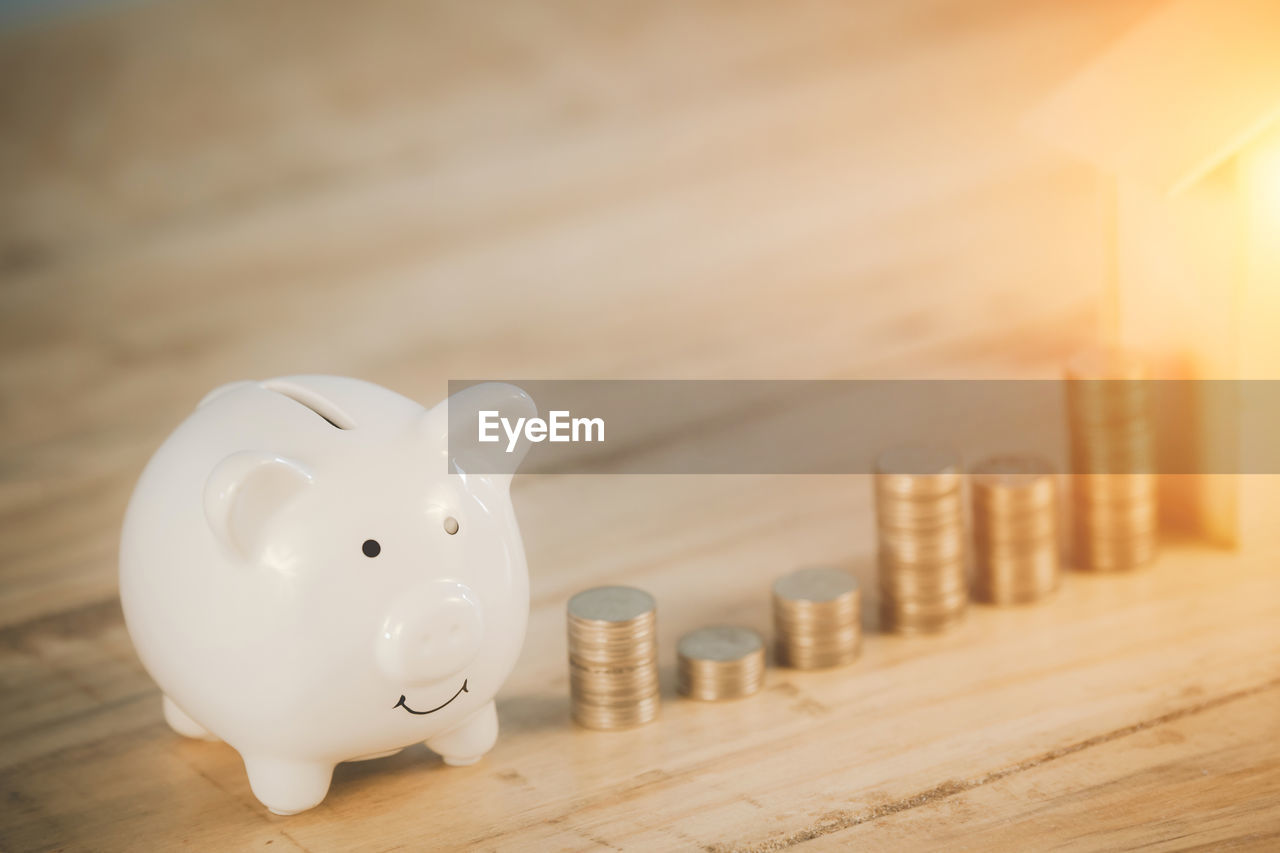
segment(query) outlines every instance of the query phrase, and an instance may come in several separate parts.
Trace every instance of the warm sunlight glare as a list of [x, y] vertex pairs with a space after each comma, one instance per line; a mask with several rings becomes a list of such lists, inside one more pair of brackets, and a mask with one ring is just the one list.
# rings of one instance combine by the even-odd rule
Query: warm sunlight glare
[[1257, 236], [1271, 240], [1280, 239], [1280, 133], [1272, 133], [1260, 143], [1260, 147], [1252, 154], [1251, 184], [1250, 188], [1255, 198], [1254, 213], [1261, 218], [1258, 224]]

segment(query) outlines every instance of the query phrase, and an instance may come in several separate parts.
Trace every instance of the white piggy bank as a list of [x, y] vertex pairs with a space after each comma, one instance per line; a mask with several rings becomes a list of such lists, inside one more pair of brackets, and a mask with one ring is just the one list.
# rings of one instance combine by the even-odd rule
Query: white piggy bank
[[165, 719], [183, 736], [223, 739], [242, 755], [254, 794], [274, 813], [295, 814], [323, 801], [336, 762], [383, 756], [420, 741], [453, 765], [473, 764], [493, 746], [498, 731], [493, 697], [514, 665], [524, 638], [528, 612], [527, 566], [509, 494], [510, 474], [468, 474], [470, 460], [448, 456], [448, 415], [484, 409], [528, 417], [537, 413], [526, 393], [511, 385], [487, 384], [470, 388], [429, 410], [384, 388], [353, 379], [322, 375], [230, 384], [209, 394], [158, 450], [142, 474], [125, 515], [120, 558], [120, 589], [127, 626], [143, 664], [162, 689]]

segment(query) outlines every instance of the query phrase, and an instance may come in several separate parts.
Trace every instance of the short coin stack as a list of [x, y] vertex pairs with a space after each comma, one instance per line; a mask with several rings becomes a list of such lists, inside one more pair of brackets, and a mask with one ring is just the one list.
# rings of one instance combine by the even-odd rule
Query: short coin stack
[[832, 568], [805, 568], [778, 579], [773, 586], [774, 619], [777, 636], [777, 651], [780, 664], [800, 669], [816, 669], [844, 665], [856, 659], [861, 646], [860, 590], [857, 580], [846, 572]]
[[761, 688], [765, 666], [764, 644], [759, 634], [747, 628], [732, 626], [715, 626], [698, 629], [681, 636], [677, 646], [677, 689], [679, 693], [699, 700], [717, 700], [739, 698], [756, 693]]
[[979, 463], [971, 471], [975, 564], [973, 591], [977, 600], [1000, 605], [1034, 602], [1045, 597], [1057, 588], [1059, 577], [1059, 554], [1056, 477], [1049, 463], [1035, 457], [1009, 455], [992, 457]]
[[1157, 478], [1155, 472], [1155, 445], [1150, 384], [1142, 361], [1132, 354], [1115, 350], [1098, 350], [1080, 354], [1067, 365], [1067, 397], [1073, 479], [1073, 541], [1076, 565], [1084, 569], [1100, 571], [1128, 570], [1146, 564], [1155, 558], [1158, 534]]
[[610, 586], [590, 589], [577, 594], [568, 603], [568, 632], [570, 683], [573, 719], [580, 724], [591, 729], [619, 729], [646, 723], [656, 718], [659, 706], [659, 686], [657, 670], [656, 607], [654, 600], [648, 593], [629, 587]]
[[962, 492], [963, 479], [959, 456], [946, 449], [929, 447], [905, 447], [883, 452], [876, 461], [875, 492], [879, 546], [878, 557], [882, 623], [898, 633], [939, 632], [963, 619], [969, 596], [966, 578], [966, 538]]

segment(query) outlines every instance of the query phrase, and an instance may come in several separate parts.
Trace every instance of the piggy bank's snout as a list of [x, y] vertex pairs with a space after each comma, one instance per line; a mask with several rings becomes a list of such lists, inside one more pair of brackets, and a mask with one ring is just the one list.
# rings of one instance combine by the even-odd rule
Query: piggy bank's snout
[[378, 662], [385, 675], [399, 683], [410, 685], [440, 681], [462, 672], [478, 653], [482, 644], [484, 628], [481, 606], [473, 591], [465, 585], [454, 581], [436, 581], [414, 589], [397, 599], [384, 623], [378, 646]]

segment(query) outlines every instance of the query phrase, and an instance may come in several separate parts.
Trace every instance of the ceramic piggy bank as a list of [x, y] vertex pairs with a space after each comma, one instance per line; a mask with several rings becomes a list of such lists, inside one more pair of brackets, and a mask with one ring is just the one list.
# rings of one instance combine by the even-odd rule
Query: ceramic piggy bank
[[528, 616], [528, 571], [509, 493], [511, 474], [479, 474], [467, 459], [449, 457], [449, 415], [489, 409], [526, 417], [537, 413], [527, 394], [512, 385], [475, 385], [429, 410], [381, 387], [345, 377], [301, 376], [228, 385], [209, 394], [158, 450], [142, 474], [125, 515], [120, 558], [120, 586], [127, 627], [145, 667], [162, 689], [164, 717], [183, 736], [224, 740], [242, 755], [254, 794], [274, 813], [291, 814], [313, 807], [326, 796], [335, 763], [387, 755], [420, 741], [453, 765], [473, 764], [494, 745], [498, 728], [493, 698], [519, 655]]

